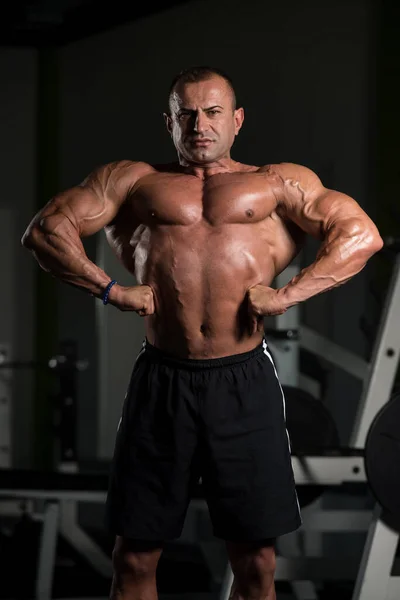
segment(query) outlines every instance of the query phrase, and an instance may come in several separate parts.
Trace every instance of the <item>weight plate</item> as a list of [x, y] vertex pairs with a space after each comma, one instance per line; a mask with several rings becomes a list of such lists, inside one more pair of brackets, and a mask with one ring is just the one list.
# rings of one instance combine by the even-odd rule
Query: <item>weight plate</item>
[[372, 492], [382, 507], [400, 519], [400, 394], [397, 394], [380, 409], [372, 422], [367, 436], [364, 455], [366, 475]]

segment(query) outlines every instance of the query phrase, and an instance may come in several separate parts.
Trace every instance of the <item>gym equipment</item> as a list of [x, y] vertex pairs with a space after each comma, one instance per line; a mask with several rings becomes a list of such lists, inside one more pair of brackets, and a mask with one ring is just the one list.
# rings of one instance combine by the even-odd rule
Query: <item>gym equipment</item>
[[46, 362], [10, 360], [8, 348], [4, 345], [0, 346], [0, 431], [2, 443], [0, 447], [0, 467], [11, 467], [11, 408], [9, 400], [13, 373], [18, 370], [31, 369], [44, 369], [52, 372], [58, 383], [58, 390], [54, 397], [54, 417], [58, 446], [55, 450], [55, 459], [58, 469], [71, 470], [77, 470], [76, 426], [77, 410], [77, 374], [88, 368], [88, 360], [78, 360], [76, 343], [72, 340], [65, 340], [60, 342], [59, 351]]
[[[323, 456], [328, 450], [339, 449], [339, 436], [335, 422], [331, 415], [322, 402], [316, 399], [309, 393], [301, 389], [287, 385], [283, 386], [286, 408], [286, 425], [290, 440], [292, 454], [298, 457], [310, 455], [317, 456]], [[325, 488], [319, 484], [317, 485], [297, 486], [297, 494], [299, 503], [301, 507], [307, 506], [322, 494]]]
[[365, 469], [370, 487], [380, 505], [400, 522], [400, 394], [396, 394], [380, 410], [375, 417], [371, 425], [366, 439], [365, 452]]
[[50, 600], [52, 596], [52, 586], [55, 562], [57, 538], [59, 534], [74, 546], [99, 573], [111, 577], [111, 561], [100, 549], [87, 534], [80, 529], [76, 523], [76, 502], [104, 503], [108, 484], [108, 476], [99, 474], [86, 475], [75, 473], [40, 472], [19, 470], [7, 470], [0, 470], [0, 499], [19, 499], [40, 501], [41, 506], [32, 517], [43, 523], [38, 553], [37, 572], [35, 590], [35, 599], [40, 600]]
[[307, 392], [299, 388], [295, 388], [291, 386], [283, 386], [286, 408], [286, 423], [290, 438], [292, 454], [297, 456], [312, 455], [323, 455], [326, 450], [338, 449], [339, 445], [339, 436], [335, 422], [327, 408], [322, 403]]
[[[30, 516], [43, 523], [38, 556], [35, 599], [40, 600], [50, 600], [54, 573], [57, 538], [59, 534], [72, 545], [101, 576], [112, 577], [111, 561], [91, 538], [76, 523], [76, 503], [105, 503], [109, 475], [94, 473], [42, 472], [0, 469], [0, 500], [12, 500], [39, 501], [35, 514]], [[308, 473], [304, 469], [299, 458], [293, 457], [293, 465], [297, 482], [301, 485], [314, 485], [317, 472], [323, 471], [324, 475], [318, 478], [322, 485], [340, 485], [348, 480], [362, 482], [366, 482], [362, 456], [357, 457], [331, 457], [326, 459], [321, 470], [321, 457], [307, 458]], [[207, 508], [199, 486], [192, 501], [193, 506], [201, 510]]]

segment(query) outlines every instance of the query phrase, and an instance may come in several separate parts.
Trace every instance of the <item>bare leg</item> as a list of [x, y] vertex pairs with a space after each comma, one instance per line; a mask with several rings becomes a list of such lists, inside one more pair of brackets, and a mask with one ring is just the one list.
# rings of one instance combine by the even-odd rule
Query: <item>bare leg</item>
[[257, 542], [233, 542], [227, 541], [226, 545], [231, 566], [234, 576], [234, 580], [230, 595], [230, 600], [276, 600], [274, 577], [276, 564], [275, 547], [274, 549], [275, 539], [270, 539]]
[[113, 553], [113, 563], [114, 573], [110, 596], [110, 600], [157, 600], [156, 575], [157, 565], [162, 552], [162, 542], [141, 542], [117, 537]]

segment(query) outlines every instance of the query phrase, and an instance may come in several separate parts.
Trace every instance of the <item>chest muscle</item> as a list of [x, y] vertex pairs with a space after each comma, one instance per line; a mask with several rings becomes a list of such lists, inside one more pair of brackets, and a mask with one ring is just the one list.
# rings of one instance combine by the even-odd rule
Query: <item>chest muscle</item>
[[214, 226], [219, 226], [225, 224], [258, 222], [268, 217], [275, 208], [274, 197], [267, 185], [262, 185], [264, 179], [249, 176], [233, 177], [224, 175], [216, 176], [205, 182], [191, 178], [180, 177], [145, 183], [138, 187], [132, 199], [132, 209], [136, 218], [146, 225], [193, 225], [203, 220]]

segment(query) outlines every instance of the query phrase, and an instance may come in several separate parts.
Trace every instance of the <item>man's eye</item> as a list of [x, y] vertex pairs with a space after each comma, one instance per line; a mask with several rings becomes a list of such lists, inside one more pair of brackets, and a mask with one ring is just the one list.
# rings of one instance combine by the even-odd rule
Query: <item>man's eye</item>
[[219, 113], [221, 111], [215, 110], [214, 110], [207, 111], [207, 114], [211, 114], [214, 115]]

